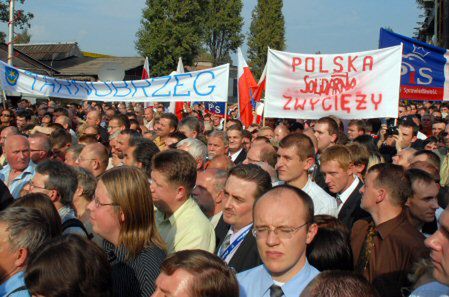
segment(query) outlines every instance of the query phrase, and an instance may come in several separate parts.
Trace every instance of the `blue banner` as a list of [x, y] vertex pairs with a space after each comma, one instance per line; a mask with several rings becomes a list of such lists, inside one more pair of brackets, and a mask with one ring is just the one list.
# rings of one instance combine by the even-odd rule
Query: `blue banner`
[[400, 99], [429, 100], [449, 100], [449, 55], [447, 50], [386, 30], [382, 28], [380, 32], [379, 48], [383, 48], [403, 44], [403, 54], [401, 72], [401, 88]]
[[204, 102], [205, 106], [205, 108], [209, 113], [221, 116], [222, 117], [224, 117], [226, 112], [226, 103], [224, 102]]

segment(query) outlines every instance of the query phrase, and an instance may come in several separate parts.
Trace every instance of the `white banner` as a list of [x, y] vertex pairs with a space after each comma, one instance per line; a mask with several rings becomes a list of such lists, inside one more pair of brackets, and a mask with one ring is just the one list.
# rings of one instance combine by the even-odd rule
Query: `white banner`
[[383, 49], [364, 52], [330, 55], [308, 55], [283, 52], [269, 49], [268, 58], [265, 105], [265, 117], [286, 118], [317, 119], [324, 116], [334, 115], [342, 119], [355, 119], [385, 117], [397, 117], [400, 88], [402, 45]]
[[5, 91], [24, 93], [34, 95], [96, 101], [115, 101], [148, 102], [155, 101], [160, 102], [183, 101], [206, 101], [223, 102], [227, 101], [228, 94], [229, 64], [223, 65], [210, 69], [147, 79], [143, 80], [104, 82], [89, 82], [60, 79], [40, 75], [12, 67], [0, 61], [0, 72], [2, 86]]

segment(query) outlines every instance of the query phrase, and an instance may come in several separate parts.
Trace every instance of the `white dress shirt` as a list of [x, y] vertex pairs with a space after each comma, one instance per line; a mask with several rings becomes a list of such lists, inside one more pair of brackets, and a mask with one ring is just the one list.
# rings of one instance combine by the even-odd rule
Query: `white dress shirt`
[[330, 215], [336, 217], [337, 215], [337, 203], [334, 197], [331, 196], [319, 186], [314, 182], [313, 182], [309, 176], [308, 183], [301, 189], [305, 192], [312, 198], [314, 205], [314, 215], [325, 214]]
[[354, 180], [350, 186], [344, 191], [342, 193], [338, 194], [338, 196], [342, 202], [338, 207], [338, 211], [339, 213], [341, 209], [345, 203], [349, 198], [349, 197], [356, 188], [360, 182], [358, 177], [354, 175]]

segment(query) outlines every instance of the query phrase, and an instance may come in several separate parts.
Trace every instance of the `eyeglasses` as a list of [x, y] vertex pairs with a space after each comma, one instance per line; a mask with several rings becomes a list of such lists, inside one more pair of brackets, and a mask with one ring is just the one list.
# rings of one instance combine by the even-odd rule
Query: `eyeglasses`
[[31, 180], [28, 184], [30, 188], [31, 191], [34, 187], [35, 188], [45, 190], [51, 191], [51, 189], [47, 189], [46, 187], [41, 187], [34, 185], [34, 184]]
[[99, 197], [94, 197], [94, 201], [93, 199], [96, 208], [98, 208], [104, 206], [119, 206], [119, 204], [115, 203], [101, 203], [98, 198]]
[[11, 117], [11, 114], [3, 114], [2, 112], [1, 116], [7, 117]]
[[268, 237], [270, 232], [274, 232], [275, 235], [280, 239], [291, 239], [294, 233], [301, 229], [303, 227], [309, 224], [305, 223], [298, 227], [289, 227], [285, 226], [277, 227], [255, 227], [252, 229], [252, 233], [255, 238], [259, 239], [263, 239]]

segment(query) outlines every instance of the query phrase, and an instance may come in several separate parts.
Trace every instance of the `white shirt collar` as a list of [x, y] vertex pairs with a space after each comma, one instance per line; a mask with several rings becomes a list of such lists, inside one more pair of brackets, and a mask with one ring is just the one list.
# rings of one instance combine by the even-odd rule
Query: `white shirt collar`
[[230, 243], [231, 243], [236, 239], [249, 228], [251, 228], [253, 224], [252, 223], [240, 229], [239, 231], [235, 232], [232, 229], [232, 227], [230, 227], [228, 233], [226, 234], [231, 234]]
[[230, 157], [233, 162], [234, 162], [240, 153], [242, 152], [243, 148], [240, 149], [240, 150], [233, 154], [230, 153]]
[[338, 196], [342, 202], [338, 208], [338, 210], [340, 210], [354, 190], [355, 190], [359, 183], [359, 179], [358, 177], [354, 175], [354, 180], [350, 186], [343, 192], [339, 194], [338, 195]]

